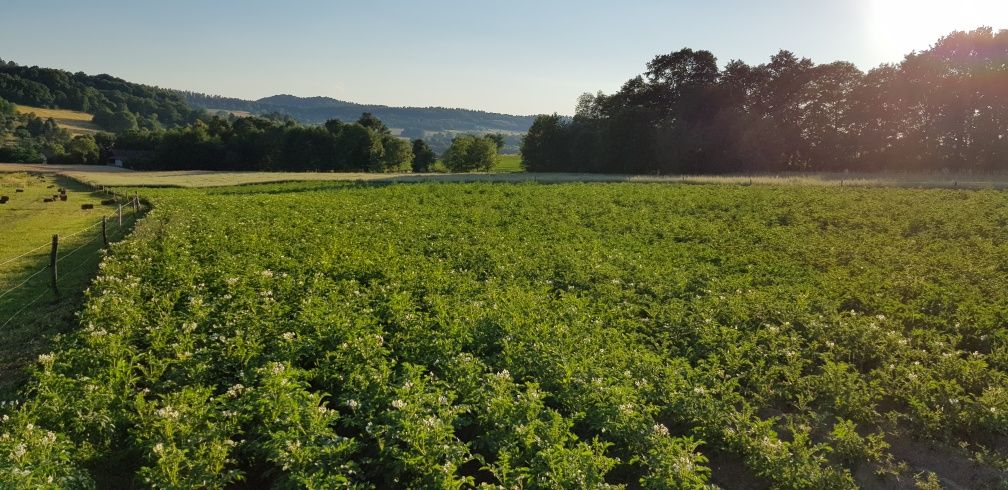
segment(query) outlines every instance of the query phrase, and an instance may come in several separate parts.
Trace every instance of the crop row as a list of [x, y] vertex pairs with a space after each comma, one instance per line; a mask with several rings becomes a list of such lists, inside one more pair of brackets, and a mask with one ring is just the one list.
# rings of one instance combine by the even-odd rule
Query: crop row
[[81, 329], [41, 358], [27, 403], [5, 416], [0, 435], [0, 482], [13, 485], [197, 487], [292, 487], [695, 488], [742, 479], [780, 488], [848, 488], [870, 483], [894, 484], [918, 473], [943, 472], [896, 450], [907, 442], [951, 448], [973, 471], [969, 486], [996, 486], [1003, 475], [1008, 424], [1008, 194], [991, 192], [607, 184], [536, 185], [464, 184], [372, 186], [287, 184], [224, 189], [147, 191], [156, 207], [104, 261], [80, 317]]

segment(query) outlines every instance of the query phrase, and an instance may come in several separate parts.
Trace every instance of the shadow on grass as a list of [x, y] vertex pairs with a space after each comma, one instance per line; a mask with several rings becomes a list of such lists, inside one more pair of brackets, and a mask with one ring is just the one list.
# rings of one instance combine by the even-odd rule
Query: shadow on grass
[[[0, 326], [4, 342], [0, 342], [0, 402], [16, 400], [19, 392], [29, 377], [29, 368], [39, 355], [50, 350], [55, 336], [72, 331], [76, 328], [76, 314], [83, 302], [86, 290], [98, 269], [104, 245], [100, 223], [101, 216], [114, 214], [115, 206], [96, 204], [91, 223], [64, 235], [60, 242], [57, 266], [59, 296], [51, 287], [50, 248], [48, 237], [67, 228], [50, 216], [41, 217], [31, 224], [38, 232], [30, 237], [20, 236], [12, 239], [32, 241], [20, 249], [27, 251], [41, 244], [42, 248], [10, 262], [8, 257], [2, 257], [5, 263], [0, 269]], [[39, 210], [30, 206], [58, 187], [66, 188], [71, 197], [70, 204], [76, 211], [81, 201], [94, 202], [110, 198], [103, 193], [91, 191], [89, 187], [67, 178], [59, 177], [32, 184], [37, 189], [25, 189], [23, 207], [0, 209], [0, 220], [4, 211], [23, 214]], [[110, 242], [126, 238], [138, 216], [124, 211], [122, 228], [114, 217], [108, 221], [108, 238]], [[45, 206], [66, 206], [65, 201]]]

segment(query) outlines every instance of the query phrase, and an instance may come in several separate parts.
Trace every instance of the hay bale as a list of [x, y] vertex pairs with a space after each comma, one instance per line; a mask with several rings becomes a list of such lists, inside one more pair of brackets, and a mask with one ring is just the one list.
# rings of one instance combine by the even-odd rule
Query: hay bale
[[16, 189], [17, 194], [18, 193], [20, 193], [24, 192], [24, 189], [18, 188], [20, 189]]
[[43, 202], [49, 203], [54, 201], [54, 199], [50, 198], [44, 198]]
[[81, 207], [81, 209], [86, 210], [93, 209], [95, 205], [91, 204], [82, 204]]
[[67, 201], [68, 197], [66, 194], [62, 194], [61, 196], [60, 194], [60, 200], [63, 201]]
[[4, 196], [0, 196], [0, 204], [4, 204], [9, 201], [9, 197], [5, 195]]
[[113, 199], [109, 199], [105, 200], [102, 200], [101, 203], [103, 205], [115, 205], [116, 203], [117, 202]]

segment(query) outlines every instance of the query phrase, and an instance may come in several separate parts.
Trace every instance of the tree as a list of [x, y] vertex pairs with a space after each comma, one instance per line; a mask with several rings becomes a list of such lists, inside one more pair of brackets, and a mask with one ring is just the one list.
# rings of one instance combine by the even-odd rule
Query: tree
[[461, 135], [454, 138], [451, 145], [444, 155], [443, 160], [447, 168], [453, 172], [488, 171], [497, 164], [497, 146], [493, 138], [479, 137], [472, 135]]
[[139, 124], [136, 115], [127, 110], [121, 109], [115, 112], [107, 109], [102, 109], [95, 114], [93, 118], [93, 122], [100, 127], [106, 130], [116, 133], [120, 133], [139, 128]]
[[423, 139], [415, 139], [412, 143], [413, 160], [412, 165], [412, 172], [428, 172], [436, 160], [436, 156], [434, 152]]
[[670, 54], [658, 56], [648, 63], [645, 75], [647, 82], [646, 93], [651, 96], [650, 104], [653, 109], [666, 117], [671, 116], [673, 121], [685, 110], [680, 105], [686, 103], [695, 102], [695, 97], [717, 83], [719, 75], [716, 59], [712, 53], [703, 50], [695, 51], [687, 48]]
[[357, 122], [357, 123], [364, 127], [375, 131], [380, 134], [390, 134], [390, 131], [387, 127], [380, 119], [368, 112], [364, 112]]
[[41, 152], [36, 146], [24, 142], [15, 146], [0, 146], [0, 162], [17, 163], [41, 163], [44, 158]]
[[497, 151], [500, 152], [504, 148], [505, 144], [505, 138], [503, 134], [496, 133], [492, 134], [488, 134], [484, 137], [492, 140], [497, 147]]
[[414, 159], [411, 143], [407, 140], [401, 139], [388, 134], [382, 136], [383, 155], [381, 161], [381, 167], [376, 170], [387, 172], [402, 171], [410, 167]]
[[0, 97], [0, 117], [13, 116], [17, 113], [16, 109], [16, 105]]
[[323, 126], [332, 134], [338, 136], [342, 131], [345, 126], [339, 119], [330, 119], [325, 122]]
[[381, 168], [381, 162], [384, 155], [384, 148], [382, 144], [382, 138], [379, 133], [360, 124], [345, 125], [337, 139], [338, 157], [341, 164], [340, 169], [345, 170], [360, 170]]
[[541, 172], [558, 171], [570, 162], [570, 151], [565, 126], [558, 114], [538, 116], [522, 140], [521, 150], [522, 164], [523, 169], [532, 172]]
[[100, 153], [99, 148], [94, 137], [90, 135], [80, 135], [69, 141], [65, 146], [68, 160], [72, 163], [81, 164], [93, 164], [98, 163]]
[[94, 135], [94, 139], [99, 149], [104, 150], [108, 150], [114, 147], [116, 142], [116, 135], [112, 133], [104, 132], [99, 132]]

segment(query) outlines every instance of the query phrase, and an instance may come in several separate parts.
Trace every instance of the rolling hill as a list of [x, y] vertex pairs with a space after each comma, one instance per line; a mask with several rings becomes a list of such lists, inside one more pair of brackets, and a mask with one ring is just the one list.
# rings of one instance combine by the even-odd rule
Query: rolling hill
[[276, 95], [256, 100], [248, 100], [216, 96], [190, 92], [179, 92], [191, 106], [213, 111], [246, 112], [254, 114], [277, 113], [288, 115], [303, 123], [316, 124], [332, 119], [354, 121], [364, 112], [372, 113], [390, 127], [402, 129], [405, 137], [423, 137], [433, 133], [453, 133], [457, 132], [498, 133], [516, 135], [527, 131], [536, 116], [519, 116], [465, 109], [434, 107], [397, 107], [349, 102], [326, 97], [299, 97], [291, 95]]

